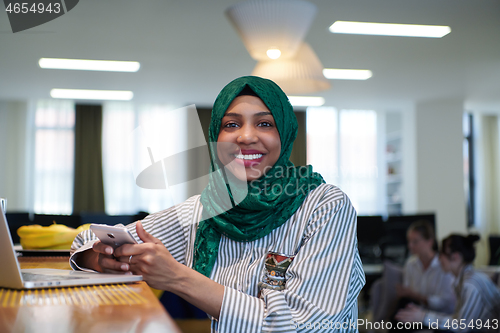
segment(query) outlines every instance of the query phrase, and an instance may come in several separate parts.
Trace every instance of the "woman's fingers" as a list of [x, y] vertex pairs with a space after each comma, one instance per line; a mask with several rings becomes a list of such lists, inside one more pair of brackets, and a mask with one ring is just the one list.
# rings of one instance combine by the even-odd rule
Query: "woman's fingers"
[[421, 308], [413, 303], [410, 303], [406, 305], [406, 309], [411, 310], [417, 310]]
[[140, 220], [136, 224], [136, 230], [137, 234], [141, 240], [145, 243], [152, 243], [159, 244], [162, 242], [161, 241], [154, 237], [152, 235], [145, 231]]
[[162, 275], [161, 270], [165, 269], [165, 265], [173, 259], [168, 251], [161, 241], [145, 231], [140, 221], [136, 223], [137, 236], [144, 242], [140, 244], [125, 244], [113, 250], [114, 263], [103, 263], [109, 269], [133, 272], [135, 274], [143, 275], [145, 280], [147, 281], [157, 275]]
[[118, 261], [116, 257], [113, 256], [114, 251], [112, 247], [104, 244], [98, 240], [93, 246], [93, 251], [97, 253], [98, 257], [97, 261], [101, 271], [104, 273], [120, 273], [122, 274], [129, 271], [130, 267], [128, 263]]
[[129, 271], [130, 267], [128, 263], [121, 262], [117, 260], [113, 257], [99, 254], [99, 263], [104, 273], [105, 272], [112, 272], [122, 273], [128, 271]]
[[144, 252], [144, 248], [143, 244], [125, 244], [116, 248], [114, 251], [114, 257], [119, 258], [120, 261], [123, 261], [122, 257], [126, 257], [127, 261], [131, 255], [136, 255], [140, 254]]
[[395, 317], [395, 319], [396, 319], [403, 322], [409, 322], [413, 321], [414, 311], [409, 309], [405, 309], [407, 308], [399, 310]]
[[419, 322], [423, 321], [424, 317], [424, 313], [419, 307], [415, 305], [410, 303], [405, 308], [398, 311], [395, 317], [396, 320], [404, 322]]
[[124, 262], [128, 262], [131, 256], [137, 256], [145, 253], [146, 252], [156, 252], [155, 245], [163, 245], [161, 241], [145, 231], [140, 220], [136, 224], [136, 232], [139, 237], [143, 242], [143, 244], [125, 244], [119, 247], [114, 250], [113, 255], [118, 258], [119, 261]]
[[93, 244], [93, 250], [98, 253], [105, 255], [112, 255], [113, 253], [114, 252], [112, 247], [101, 242], [102, 241], [98, 241]]

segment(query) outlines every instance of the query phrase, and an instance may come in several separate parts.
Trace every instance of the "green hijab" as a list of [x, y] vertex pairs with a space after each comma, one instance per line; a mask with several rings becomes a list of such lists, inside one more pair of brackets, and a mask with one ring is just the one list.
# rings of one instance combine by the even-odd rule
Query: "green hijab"
[[[324, 182], [320, 174], [313, 172], [311, 166], [295, 167], [289, 159], [298, 128], [297, 121], [291, 105], [285, 93], [272, 80], [251, 76], [236, 78], [223, 88], [214, 103], [209, 130], [209, 143], [216, 143], [218, 138], [223, 116], [231, 103], [245, 87], [250, 88], [265, 104], [273, 115], [281, 141], [281, 153], [275, 165], [261, 178], [239, 186], [232, 181], [233, 177], [218, 160], [216, 145], [209, 144], [212, 163], [208, 184], [201, 195], [201, 202], [203, 206], [202, 219], [198, 227], [194, 247], [194, 269], [209, 278], [217, 257], [221, 234], [237, 242], [249, 242], [265, 236], [286, 222], [299, 208], [309, 192]], [[229, 197], [231, 201], [222, 199]]]

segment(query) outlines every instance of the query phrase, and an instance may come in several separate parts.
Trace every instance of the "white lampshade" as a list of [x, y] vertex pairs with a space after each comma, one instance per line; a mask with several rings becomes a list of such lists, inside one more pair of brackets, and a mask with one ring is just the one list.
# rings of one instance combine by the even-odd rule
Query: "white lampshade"
[[280, 58], [290, 58], [294, 56], [305, 36], [316, 14], [316, 5], [302, 0], [249, 0], [234, 5], [228, 8], [225, 13], [241, 37], [245, 46], [252, 57], [256, 60], [266, 60], [270, 59], [267, 54], [268, 49], [276, 49], [282, 52]]
[[323, 66], [311, 47], [306, 43], [302, 43], [293, 59], [282, 59], [259, 61], [253, 71], [252, 75], [270, 79], [280, 86], [287, 95], [294, 94], [305, 94], [329, 89], [331, 86], [329, 82], [323, 75]]

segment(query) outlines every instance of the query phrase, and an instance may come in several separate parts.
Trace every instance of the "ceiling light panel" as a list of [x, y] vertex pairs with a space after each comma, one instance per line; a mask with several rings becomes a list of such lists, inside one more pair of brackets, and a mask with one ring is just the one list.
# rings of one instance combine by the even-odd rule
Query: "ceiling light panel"
[[131, 100], [133, 97], [133, 91], [103, 90], [97, 90], [75, 89], [52, 89], [50, 93], [51, 97], [60, 99], [91, 100]]
[[324, 105], [325, 101], [326, 100], [322, 97], [306, 96], [288, 96], [288, 98], [292, 106], [320, 106]]
[[448, 26], [428, 25], [402, 24], [386, 23], [355, 22], [350, 21], [336, 21], [330, 26], [329, 30], [333, 33], [353, 34], [376, 35], [394, 36], [415, 37], [440, 38], [450, 33], [452, 29]]
[[101, 60], [70, 59], [54, 58], [41, 58], [39, 61], [39, 67], [47, 69], [56, 69], [79, 70], [100, 71], [123, 72], [137, 72], [140, 67], [140, 63], [135, 61], [123, 61]]
[[323, 74], [327, 79], [348, 80], [366, 80], [372, 77], [372, 70], [356, 69], [341, 69], [325, 68], [323, 70]]

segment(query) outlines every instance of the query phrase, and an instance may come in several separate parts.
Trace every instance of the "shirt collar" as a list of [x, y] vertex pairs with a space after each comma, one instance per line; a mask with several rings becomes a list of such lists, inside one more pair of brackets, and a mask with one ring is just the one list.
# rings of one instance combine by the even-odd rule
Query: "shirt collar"
[[439, 256], [437, 253], [432, 260], [430, 266], [431, 267], [437, 267], [439, 266], [440, 268]]

